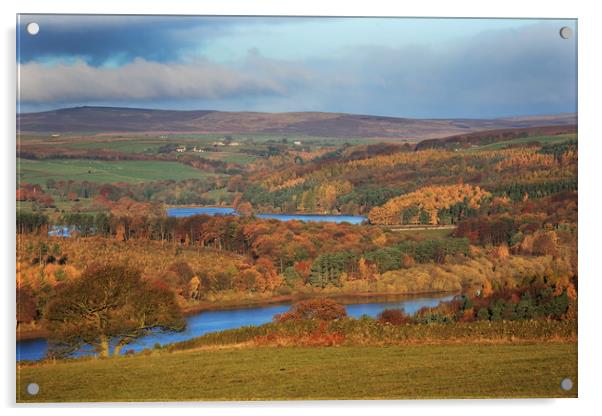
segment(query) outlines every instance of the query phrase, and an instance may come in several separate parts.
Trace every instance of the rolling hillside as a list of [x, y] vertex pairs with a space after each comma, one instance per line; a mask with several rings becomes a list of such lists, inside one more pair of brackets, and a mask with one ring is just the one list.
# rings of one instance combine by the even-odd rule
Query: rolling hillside
[[500, 129], [457, 135], [440, 139], [431, 139], [422, 141], [416, 145], [416, 150], [433, 149], [447, 149], [449, 150], [491, 145], [496, 143], [516, 141], [520, 139], [527, 142], [531, 140], [536, 141], [541, 141], [543, 137], [570, 135], [577, 134], [577, 125], [546, 125], [544, 126], [539, 126], [509, 129]]
[[576, 114], [568, 114], [491, 119], [415, 119], [318, 112], [270, 113], [205, 111], [186, 111], [101, 107], [76, 107], [36, 113], [25, 113], [17, 116], [18, 131], [25, 132], [139, 132], [144, 131], [247, 134], [273, 134], [333, 137], [394, 138], [413, 141], [463, 134], [487, 130], [525, 128], [537, 126], [563, 126], [576, 124]]

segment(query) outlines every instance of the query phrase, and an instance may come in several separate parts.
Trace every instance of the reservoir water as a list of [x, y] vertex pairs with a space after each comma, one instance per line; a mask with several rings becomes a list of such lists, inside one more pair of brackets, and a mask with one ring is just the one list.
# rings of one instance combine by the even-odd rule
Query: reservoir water
[[[367, 219], [363, 216], [343, 215], [298, 214], [257, 214], [256, 217], [264, 219], [275, 219], [281, 221], [297, 220], [308, 222], [322, 222], [360, 224]], [[202, 214], [211, 216], [216, 215], [238, 215], [235, 209], [230, 207], [176, 207], [167, 209], [167, 215], [171, 217], [185, 217]], [[70, 237], [75, 228], [66, 226], [56, 225], [52, 225], [48, 231], [48, 235], [54, 237]]]
[[186, 217], [190, 216], [203, 214], [212, 216], [213, 215], [237, 215], [235, 208], [223, 207], [179, 207], [175, 208], [167, 208], [167, 215], [171, 217]]
[[[256, 217], [264, 219], [276, 219], [281, 221], [298, 220], [308, 222], [327, 222], [338, 223], [347, 222], [353, 224], [360, 224], [367, 218], [363, 216], [345, 215], [331, 215], [309, 214], [257, 214]], [[167, 215], [173, 217], [184, 217], [203, 214], [208, 215], [238, 215], [234, 208], [216, 207], [176, 207], [167, 209]]]
[[[272, 321], [274, 315], [287, 311], [290, 307], [290, 303], [249, 308], [203, 312], [186, 317], [187, 327], [185, 331], [178, 333], [153, 333], [124, 348], [122, 354], [129, 350], [140, 351], [144, 349], [151, 348], [156, 344], [165, 345], [194, 338], [209, 333], [252, 325], [260, 325]], [[402, 308], [409, 314], [413, 314], [424, 306], [433, 307], [444, 301], [452, 300], [453, 295], [429, 295], [427, 296], [392, 296], [357, 299], [340, 299], [339, 302], [344, 303], [349, 316], [358, 318], [364, 315], [375, 317], [385, 309]], [[17, 360], [40, 360], [46, 356], [48, 346], [46, 339], [35, 339], [31, 340], [18, 341], [16, 346]], [[84, 349], [73, 355], [78, 356], [92, 353]]]

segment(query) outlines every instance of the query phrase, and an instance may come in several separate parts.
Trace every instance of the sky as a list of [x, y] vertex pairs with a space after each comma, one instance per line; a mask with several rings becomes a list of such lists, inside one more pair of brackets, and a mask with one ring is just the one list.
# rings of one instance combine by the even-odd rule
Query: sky
[[[386, 18], [126, 16], [64, 15], [20, 15], [17, 23], [18, 106], [20, 113], [86, 105], [191, 110], [254, 111], [278, 112], [299, 111], [321, 111], [417, 118], [485, 118], [577, 112], [577, 29], [575, 20]], [[562, 39], [558, 31], [565, 25], [573, 29], [573, 37]], [[39, 23], [38, 35], [28, 35], [26, 28], [29, 22]]]

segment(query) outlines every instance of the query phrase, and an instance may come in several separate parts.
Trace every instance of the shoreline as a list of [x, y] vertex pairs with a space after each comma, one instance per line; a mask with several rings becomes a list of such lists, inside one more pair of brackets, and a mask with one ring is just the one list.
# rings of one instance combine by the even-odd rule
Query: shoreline
[[47, 339], [49, 335], [49, 331], [42, 328], [31, 330], [21, 330], [17, 329], [16, 334], [16, 342], [22, 341], [26, 341], [40, 339]]
[[[332, 298], [336, 299], [345, 298], [353, 300], [359, 300], [368, 298], [387, 297], [394, 297], [398, 298], [407, 297], [418, 297], [428, 295], [441, 295], [441, 297], [459, 293], [454, 291], [424, 291], [422, 292], [363, 292], [341, 293], [299, 293], [287, 295], [281, 295], [263, 299], [250, 299], [224, 302], [220, 303], [206, 302], [182, 308], [182, 316], [187, 317], [192, 316], [203, 312], [248, 309], [279, 304], [291, 303], [303, 300], [318, 298]], [[47, 339], [49, 335], [48, 331], [42, 328], [32, 330], [16, 330], [16, 341], [29, 341], [39, 339]], [[343, 305], [357, 303], [361, 302], [341, 302]]]
[[[377, 224], [373, 224], [369, 223], [368, 213], [364, 214], [327, 213], [284, 212], [263, 212], [259, 213], [253, 212], [250, 216], [254, 216], [258, 219], [264, 219], [268, 220], [274, 218], [263, 218], [260, 216], [271, 216], [275, 215], [282, 216], [326, 217], [345, 217], [364, 218], [361, 222], [356, 223], [352, 221], [351, 225], [366, 225], [378, 227], [382, 229], [393, 231], [414, 231], [437, 230], [452, 230], [457, 228], [457, 224], [397, 224], [393, 225]], [[222, 214], [225, 215], [235, 215], [240, 216], [235, 207], [231, 206], [207, 205], [202, 206], [185, 204], [186, 205], [166, 205], [166, 211], [170, 209], [194, 209], [198, 208], [219, 209], [231, 209], [235, 211], [230, 214]], [[344, 223], [349, 221], [340, 221]], [[214, 215], [212, 214], [204, 214], [207, 215]], [[325, 222], [332, 222], [330, 221], [322, 221]], [[201, 213], [198, 215], [204, 215]]]
[[[362, 292], [340, 293], [327, 293], [323, 294], [317, 293], [299, 293], [287, 295], [281, 295], [263, 299], [249, 299], [242, 301], [235, 301], [220, 303], [220, 304], [208, 302], [183, 308], [182, 312], [184, 316], [190, 316], [201, 312], [221, 310], [250, 309], [249, 308], [278, 304], [295, 302], [303, 300], [319, 298], [335, 298], [361, 299], [383, 297], [394, 297], [398, 298], [405, 297], [418, 297], [426, 295], [434, 295], [441, 294], [443, 298], [445, 294], [459, 293], [455, 291], [423, 291], [421, 292]], [[359, 302], [342, 302], [342, 304], [351, 304]]]
[[[285, 213], [281, 212], [264, 212], [256, 213], [254, 212], [250, 215], [255, 215], [257, 218], [260, 215], [277, 215], [300, 216], [309, 216], [307, 217], [316, 216], [341, 217], [362, 217], [367, 219], [367, 215], [356, 214], [334, 213], [320, 213], [290, 212]], [[165, 205], [165, 210], [174, 209], [202, 209], [206, 208], [213, 209], [233, 209], [235, 214], [239, 215], [234, 206], [230, 205], [226, 206], [218, 205], [209, 205], [187, 204], [181, 205]]]

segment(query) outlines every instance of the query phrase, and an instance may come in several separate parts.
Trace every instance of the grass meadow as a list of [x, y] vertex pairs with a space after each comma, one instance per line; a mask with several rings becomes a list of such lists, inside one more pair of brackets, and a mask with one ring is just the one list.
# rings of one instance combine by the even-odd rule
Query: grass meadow
[[181, 180], [195, 178], [199, 179], [214, 175], [177, 162], [161, 161], [110, 161], [75, 159], [49, 160], [31, 160], [18, 158], [17, 162], [18, 168], [18, 180], [29, 183], [44, 185], [48, 179], [61, 180], [65, 181], [69, 180], [108, 183], [122, 182], [129, 183], [135, 183], [159, 180]]
[[[572, 343], [542, 343], [544, 344], [440, 345], [381, 346], [302, 347], [215, 348], [166, 353], [160, 352], [124, 358], [23, 365], [18, 372], [17, 402], [113, 401], [286, 400], [336, 399], [419, 399], [476, 398], [577, 397], [577, 345]], [[560, 389], [560, 381], [566, 377], [571, 378], [575, 384], [571, 392]], [[31, 396], [26, 393], [26, 386], [33, 381], [40, 386], [39, 395]]]
[[562, 135], [546, 136], [537, 136], [521, 138], [510, 140], [497, 142], [469, 149], [470, 151], [481, 150], [497, 150], [502, 149], [509, 146], [516, 145], [524, 144], [534, 142], [538, 142], [544, 145], [555, 144], [577, 139], [577, 134], [560, 134]]

